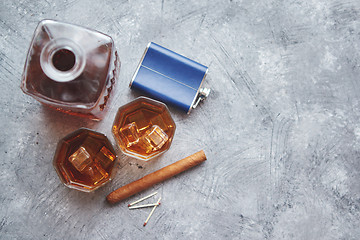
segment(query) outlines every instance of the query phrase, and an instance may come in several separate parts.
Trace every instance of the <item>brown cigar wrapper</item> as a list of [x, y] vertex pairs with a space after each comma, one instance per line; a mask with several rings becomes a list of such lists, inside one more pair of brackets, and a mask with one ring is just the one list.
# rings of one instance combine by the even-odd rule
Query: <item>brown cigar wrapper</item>
[[156, 184], [166, 180], [174, 176], [195, 166], [206, 160], [205, 152], [202, 150], [194, 154], [163, 168], [145, 176], [142, 178], [126, 185], [110, 193], [107, 197], [107, 201], [110, 203], [115, 203], [119, 201], [123, 200]]

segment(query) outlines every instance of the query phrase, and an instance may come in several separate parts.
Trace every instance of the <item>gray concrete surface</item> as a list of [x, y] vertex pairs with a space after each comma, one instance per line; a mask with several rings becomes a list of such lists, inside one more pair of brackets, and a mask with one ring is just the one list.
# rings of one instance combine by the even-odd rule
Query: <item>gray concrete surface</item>
[[[0, 239], [360, 239], [360, 7], [360, 1], [321, 0], [215, 1], [170, 1], [166, 0], [146, 1], [60, 1], [2, 0], [0, 4], [0, 80], [1, 84], [0, 147]], [[87, 127], [106, 133], [112, 142], [111, 125], [118, 107], [138, 96], [129, 90], [128, 84], [146, 45], [151, 40], [210, 67], [206, 85], [213, 90], [208, 100], [188, 116], [170, 108], [178, 127], [173, 144], [169, 151], [157, 159], [146, 163], [121, 155], [116, 175], [111, 183], [89, 194], [69, 189], [61, 184], [51, 163], [58, 140], [79, 127]], [[98, 123], [64, 115], [48, 109], [20, 91], [19, 85], [28, 47], [37, 22], [45, 18], [60, 20], [99, 30], [112, 36], [119, 50], [122, 66], [115, 95], [106, 118]], [[209, 158], [206, 163], [114, 206], [107, 205], [104, 197], [114, 189], [189, 155], [203, 148]], [[163, 204], [156, 211], [146, 227], [142, 226], [150, 209], [131, 211], [125, 207], [130, 201], [159, 190]]]

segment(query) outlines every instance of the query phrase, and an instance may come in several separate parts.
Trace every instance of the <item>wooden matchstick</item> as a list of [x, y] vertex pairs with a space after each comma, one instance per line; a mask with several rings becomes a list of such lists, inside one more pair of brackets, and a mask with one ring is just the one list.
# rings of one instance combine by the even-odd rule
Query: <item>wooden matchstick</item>
[[161, 198], [162, 197], [160, 197], [157, 202], [157, 203], [153, 208], [149, 215], [145, 221], [143, 225], [145, 227], [150, 218], [158, 205], [159, 205]]
[[128, 207], [129, 207], [144, 200], [146, 200], [146, 199], [151, 197], [157, 194], [157, 192], [155, 192], [138, 200], [129, 204], [128, 203]]
[[130, 206], [129, 209], [136, 209], [141, 208], [152, 207], [160, 205], [162, 203], [156, 204], [158, 203], [155, 203], [151, 204], [147, 204], [134, 206]]
[[128, 184], [114, 191], [107, 196], [107, 201], [110, 203], [115, 203], [125, 199], [154, 185], [170, 178], [197, 165], [206, 160], [205, 152], [202, 150], [194, 154], [176, 162], [150, 174], [149, 174], [138, 180]]

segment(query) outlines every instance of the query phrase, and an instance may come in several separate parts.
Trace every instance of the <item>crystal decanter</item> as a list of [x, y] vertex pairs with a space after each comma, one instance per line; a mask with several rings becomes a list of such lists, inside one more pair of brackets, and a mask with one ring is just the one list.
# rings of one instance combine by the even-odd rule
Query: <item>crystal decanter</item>
[[120, 63], [118, 55], [111, 37], [102, 33], [75, 25], [60, 22], [51, 20], [43, 20], [38, 25], [35, 31], [28, 53], [24, 69], [21, 86], [23, 92], [33, 97], [40, 102], [57, 110], [75, 115], [84, 116], [94, 120], [99, 120], [104, 116], [104, 112], [109, 102], [109, 98], [114, 89], [115, 82], [119, 73], [120, 67]]

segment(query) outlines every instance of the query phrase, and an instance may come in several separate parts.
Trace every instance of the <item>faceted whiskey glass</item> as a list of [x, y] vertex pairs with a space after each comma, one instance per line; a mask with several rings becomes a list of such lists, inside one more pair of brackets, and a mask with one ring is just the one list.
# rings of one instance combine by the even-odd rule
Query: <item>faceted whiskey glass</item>
[[176, 127], [175, 123], [172, 118], [166, 105], [160, 102], [144, 97], [139, 97], [133, 101], [119, 108], [112, 129], [113, 134], [122, 152], [129, 156], [143, 160], [149, 160], [163, 153], [169, 149], [173, 139]]
[[110, 180], [113, 173], [114, 165], [117, 159], [117, 156], [111, 144], [106, 136], [102, 134], [85, 128], [82, 128], [72, 133], [71, 133], [59, 141], [53, 162], [54, 167], [59, 176], [60, 180], [67, 186], [71, 188], [86, 192], [90, 192], [102, 186]]
[[99, 120], [103, 118], [106, 107], [109, 103], [109, 98], [113, 90], [120, 68], [120, 61], [111, 37], [102, 33], [75, 25], [60, 22], [51, 20], [43, 20], [38, 25], [35, 31], [28, 53], [22, 78], [21, 88], [23, 92], [33, 97], [40, 102], [55, 109], [67, 113], [87, 117], [94, 120]]

